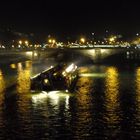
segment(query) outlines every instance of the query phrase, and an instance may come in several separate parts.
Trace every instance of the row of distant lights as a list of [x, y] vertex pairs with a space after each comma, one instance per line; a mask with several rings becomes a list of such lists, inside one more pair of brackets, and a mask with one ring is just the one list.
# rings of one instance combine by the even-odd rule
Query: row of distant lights
[[5, 49], [5, 46], [4, 45], [0, 45], [0, 48]]

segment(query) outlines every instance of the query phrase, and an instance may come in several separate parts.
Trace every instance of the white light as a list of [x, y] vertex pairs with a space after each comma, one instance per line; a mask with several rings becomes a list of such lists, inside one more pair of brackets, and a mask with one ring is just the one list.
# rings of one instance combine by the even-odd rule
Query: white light
[[47, 97], [47, 96], [46, 92], [43, 91], [42, 93], [35, 95], [32, 96], [32, 100], [34, 103], [41, 102], [43, 102], [41, 101]]
[[69, 99], [69, 95], [65, 93], [63, 92], [65, 91], [52, 91], [48, 93], [48, 98], [52, 99], [51, 100], [51, 103], [54, 105], [58, 105], [58, 104], [61, 99], [65, 100], [66, 104], [67, 107], [68, 105]]
[[68, 73], [75, 70], [75, 69], [78, 67], [73, 64], [71, 64], [71, 65], [67, 67], [65, 71]]
[[34, 56], [38, 56], [38, 55], [35, 51]]
[[64, 90], [67, 92], [68, 92], [68, 90]]
[[103, 73], [84, 73], [79, 75], [81, 76], [79, 77], [105, 77], [105, 74]]
[[51, 103], [54, 105], [58, 105], [59, 100], [59, 96], [55, 93], [52, 93], [47, 96], [51, 99]]
[[64, 77], [65, 75], [66, 77], [66, 72], [65, 71], [62, 73]]
[[44, 83], [46, 84], [50, 81], [48, 79], [44, 79]]
[[69, 96], [66, 96], [65, 105], [65, 106], [68, 110], [69, 106]]
[[32, 95], [32, 100], [35, 105], [46, 102], [46, 99], [49, 99], [51, 104], [55, 107], [58, 107], [60, 100], [65, 102], [65, 108], [67, 109], [69, 106], [69, 99], [70, 95], [67, 93], [63, 91], [53, 91], [49, 92], [43, 91], [41, 93], [34, 95], [36, 94]]
[[41, 74], [38, 74], [32, 77], [31, 78], [31, 79], [35, 78]]
[[32, 51], [28, 51], [27, 53], [26, 51], [26, 55], [32, 56], [33, 52]]
[[58, 93], [60, 92], [58, 91], [50, 91], [52, 92], [48, 92], [49, 97], [50, 96], [54, 96]]

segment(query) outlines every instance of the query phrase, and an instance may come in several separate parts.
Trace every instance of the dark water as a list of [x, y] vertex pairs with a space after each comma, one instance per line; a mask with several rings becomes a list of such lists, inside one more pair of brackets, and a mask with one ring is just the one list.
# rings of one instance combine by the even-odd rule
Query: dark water
[[[77, 83], [75, 93], [66, 93], [62, 91], [60, 92], [54, 91], [47, 94], [43, 93], [30, 93], [30, 82], [29, 78], [39, 71], [45, 68], [44, 64], [34, 67], [30, 61], [26, 62], [9, 65], [1, 66], [0, 75], [0, 139], [9, 140], [35, 139], [42, 140], [67, 139], [70, 140], [75, 139], [79, 140], [110, 139], [117, 139], [121, 140], [134, 139], [139, 139], [140, 135], [140, 66], [132, 66], [128, 65], [118, 66], [91, 65], [85, 66], [79, 68], [80, 77]], [[17, 84], [16, 88], [5, 90], [10, 83], [17, 81]]]

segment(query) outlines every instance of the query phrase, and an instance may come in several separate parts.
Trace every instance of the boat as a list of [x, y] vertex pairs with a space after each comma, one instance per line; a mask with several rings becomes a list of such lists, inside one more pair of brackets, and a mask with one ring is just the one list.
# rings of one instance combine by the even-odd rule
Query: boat
[[78, 76], [77, 66], [73, 63], [69, 65], [63, 64], [59, 64], [46, 70], [31, 78], [31, 90], [37, 91], [35, 90], [42, 91], [48, 91], [61, 90], [65, 90], [67, 92], [73, 92], [75, 87]]

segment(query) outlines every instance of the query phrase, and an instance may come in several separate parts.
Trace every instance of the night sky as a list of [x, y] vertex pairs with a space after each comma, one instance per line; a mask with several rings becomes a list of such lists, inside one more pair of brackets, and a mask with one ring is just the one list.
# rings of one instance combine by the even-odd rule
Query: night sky
[[130, 36], [140, 31], [140, 10], [138, 2], [134, 1], [122, 0], [115, 1], [105, 0], [88, 1], [88, 0], [79, 1], [73, 0], [67, 0], [63, 1], [59, 0], [55, 1], [49, 0], [51, 1], [45, 0], [26, 0], [22, 1], [18, 0], [18, 1], [13, 0], [6, 2], [1, 2], [0, 7], [0, 28], [9, 28], [15, 31], [27, 33], [31, 33], [40, 35], [44, 36], [50, 34], [56, 36], [64, 37], [82, 35], [88, 35], [94, 32], [98, 35], [104, 34], [106, 30], [110, 31], [112, 33], [123, 34], [126, 36]]

